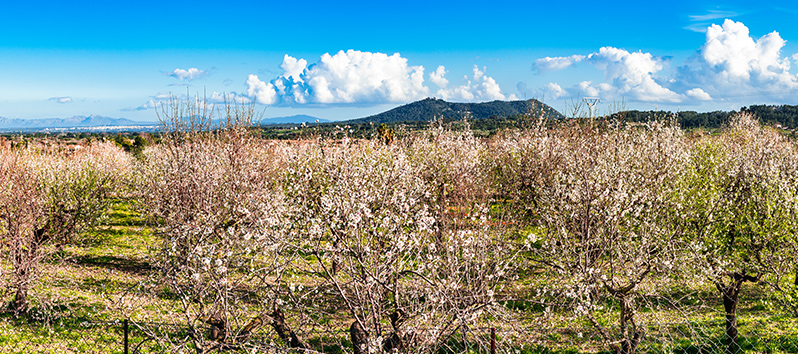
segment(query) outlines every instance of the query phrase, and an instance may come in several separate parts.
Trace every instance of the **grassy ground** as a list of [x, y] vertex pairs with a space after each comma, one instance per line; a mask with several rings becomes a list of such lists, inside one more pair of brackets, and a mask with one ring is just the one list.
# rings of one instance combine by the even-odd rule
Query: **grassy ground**
[[[53, 250], [51, 259], [41, 266], [37, 285], [31, 295], [33, 309], [31, 318], [14, 319], [10, 314], [0, 314], [0, 353], [122, 353], [124, 349], [122, 325], [124, 303], [119, 300], [132, 298], [125, 291], [146, 280], [149, 269], [148, 253], [158, 240], [136, 212], [134, 202], [127, 199], [117, 199], [112, 204], [103, 227], [82, 237], [82, 242]], [[518, 300], [512, 307], [523, 316], [531, 319], [518, 327], [503, 327], [498, 323], [497, 337], [501, 353], [511, 349], [502, 345], [504, 340], [515, 339], [512, 351], [524, 353], [561, 353], [600, 352], [607, 349], [600, 344], [598, 334], [586, 323], [570, 322], [564, 313], [560, 320], [543, 327], [536, 325], [542, 307]], [[711, 288], [698, 296], [707, 299], [701, 311], [693, 312], [690, 323], [683, 320], [669, 323], [665, 319], [648, 330], [639, 352], [668, 353], [723, 353], [723, 320], [722, 307]], [[772, 303], [754, 286], [748, 286], [743, 293], [740, 314], [740, 343], [744, 351], [768, 353], [798, 353], [798, 323], [796, 319], [777, 315]], [[166, 299], [132, 299], [144, 304], [162, 302], [156, 306], [140, 306], [133, 320], [163, 321], [156, 309], [164, 307]], [[661, 319], [676, 318], [678, 314], [641, 309], [641, 316]], [[131, 351], [146, 338], [133, 327], [129, 338]], [[454, 352], [486, 352], [488, 348], [465, 348], [455, 340], [450, 348]], [[327, 341], [319, 337], [306, 339], [321, 346]], [[489, 330], [474, 330], [473, 336], [488, 336]], [[521, 279], [522, 287], [534, 286], [534, 281]], [[337, 351], [342, 349], [329, 347], [324, 350]]]
[[[123, 352], [122, 317], [115, 304], [120, 290], [129, 288], [145, 278], [149, 265], [147, 261], [148, 246], [155, 242], [155, 238], [135, 211], [130, 200], [119, 199], [114, 201], [107, 215], [107, 221], [100, 229], [82, 236], [82, 242], [53, 250], [50, 260], [39, 267], [39, 280], [31, 295], [32, 313], [30, 318], [15, 319], [9, 314], [0, 314], [0, 353], [106, 353]], [[130, 343], [136, 343], [142, 339], [133, 332]]]

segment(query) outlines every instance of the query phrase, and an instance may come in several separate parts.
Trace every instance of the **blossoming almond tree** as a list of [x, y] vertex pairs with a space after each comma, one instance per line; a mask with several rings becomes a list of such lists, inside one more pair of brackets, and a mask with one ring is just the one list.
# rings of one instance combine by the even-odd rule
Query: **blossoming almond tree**
[[[594, 325], [610, 347], [617, 353], [634, 353], [646, 331], [638, 313], [639, 304], [649, 293], [656, 293], [656, 282], [662, 274], [672, 270], [678, 256], [680, 229], [673, 227], [670, 221], [671, 197], [675, 186], [672, 182], [680, 172], [687, 154], [682, 133], [679, 128], [654, 122], [643, 126], [620, 128], [602, 126], [591, 123], [561, 127], [536, 137], [540, 141], [525, 146], [536, 149], [529, 154], [544, 160], [539, 163], [548, 167], [535, 170], [542, 174], [533, 178], [540, 223], [529, 235], [532, 264], [550, 277], [539, 295], [560, 297], [571, 309]], [[618, 313], [616, 330], [598, 320], [603, 311]]]
[[[142, 324], [144, 330], [159, 341], [177, 348], [190, 348], [198, 353], [221, 349], [241, 348], [259, 326], [272, 326], [281, 336], [291, 333], [279, 308], [275, 307], [281, 276], [290, 260], [284, 256], [283, 248], [290, 240], [284, 238], [284, 203], [280, 193], [274, 189], [272, 177], [280, 161], [274, 152], [280, 147], [267, 144], [253, 137], [247, 130], [254, 114], [253, 107], [227, 105], [221, 110], [207, 109], [194, 102], [181, 102], [176, 100], [164, 113], [166, 120], [163, 144], [144, 151], [144, 161], [140, 167], [140, 182], [144, 208], [156, 223], [161, 240], [153, 259], [156, 269], [150, 282], [143, 290], [149, 293], [165, 291], [173, 295], [177, 307], [165, 306], [173, 322], [187, 328], [190, 341], [184, 342], [180, 335]], [[137, 309], [131, 309], [131, 315], [136, 315]], [[210, 325], [210, 333], [202, 330]], [[222, 120], [221, 126], [216, 122], [217, 117]]]
[[729, 130], [717, 137], [706, 137], [696, 143], [688, 171], [684, 175], [684, 181], [681, 190], [684, 202], [680, 212], [693, 247], [692, 258], [697, 265], [696, 271], [714, 284], [721, 296], [726, 319], [725, 330], [728, 351], [733, 353], [741, 350], [737, 342], [737, 312], [740, 292], [745, 282], [759, 283], [770, 277], [779, 278], [783, 272], [776, 269], [794, 265], [794, 255], [789, 252], [795, 236], [796, 229], [793, 217], [795, 213], [795, 177], [786, 163], [795, 152], [794, 145], [776, 132], [765, 129], [747, 112], [733, 117]]
[[3, 244], [13, 270], [11, 285], [14, 289], [14, 299], [8, 306], [15, 315], [27, 313], [29, 306], [29, 292], [34, 283], [38, 265], [47, 258], [54, 245], [73, 242], [80, 232], [96, 226], [108, 205], [108, 197], [113, 188], [119, 186], [119, 180], [126, 173], [116, 169], [125, 166], [124, 157], [112, 163], [113, 158], [102, 155], [118, 156], [113, 148], [99, 142], [97, 147], [75, 155], [67, 156], [55, 153], [12, 150], [3, 149], [0, 153], [0, 222], [3, 232]]
[[[350, 337], [356, 353], [368, 353], [386, 350], [427, 351], [446, 345], [457, 329], [463, 329], [490, 314], [499, 314], [501, 310], [493, 296], [504, 279], [510, 275], [511, 248], [489, 224], [486, 205], [461, 205], [457, 222], [442, 223], [435, 188], [420, 171], [428, 170], [422, 161], [411, 161], [406, 151], [416, 146], [402, 147], [413, 142], [403, 141], [390, 145], [368, 142], [331, 147], [312, 145], [297, 155], [287, 171], [285, 186], [288, 199], [294, 203], [293, 218], [294, 233], [305, 236], [297, 250], [313, 256], [301, 266], [304, 274], [320, 275], [320, 286], [333, 293], [351, 317]], [[477, 180], [479, 176], [460, 176], [465, 179]], [[317, 288], [306, 291], [324, 292]]]
[[768, 190], [772, 201], [764, 205], [766, 213], [770, 214], [758, 227], [772, 236], [770, 237], [780, 240], [781, 251], [766, 255], [764, 262], [767, 268], [764, 280], [775, 292], [775, 296], [784, 309], [795, 317], [798, 317], [798, 157], [795, 142], [783, 142], [779, 155], [780, 174]]

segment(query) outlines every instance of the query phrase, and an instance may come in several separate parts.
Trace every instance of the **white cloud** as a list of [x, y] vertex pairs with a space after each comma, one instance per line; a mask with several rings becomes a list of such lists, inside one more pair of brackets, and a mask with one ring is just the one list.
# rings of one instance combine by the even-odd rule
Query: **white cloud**
[[[712, 25], [708, 30], [706, 36], [706, 42], [701, 50], [701, 56], [708, 65], [716, 69], [715, 72], [733, 79], [739, 79], [750, 80], [753, 73], [766, 79], [771, 79], [784, 74], [789, 75], [789, 60], [781, 58], [780, 51], [786, 42], [775, 31], [768, 34], [755, 41], [750, 37], [748, 28], [740, 22], [726, 20], [722, 26]], [[795, 81], [792, 77], [790, 81]]]
[[596, 84], [594, 84], [590, 81], [583, 81], [574, 86], [574, 88], [570, 91], [574, 91], [570, 94], [573, 96], [596, 97], [603, 97], [606, 99], [608, 95], [613, 95], [612, 99], [613, 98], [617, 98], [613, 96], [618, 92], [616, 88], [609, 84], [604, 82]]
[[267, 83], [260, 80], [257, 75], [250, 74], [246, 82], [248, 89], [248, 96], [254, 98], [257, 103], [268, 105], [274, 104], [277, 98], [277, 94], [274, 85], [271, 83]]
[[612, 89], [608, 89], [611, 98], [616, 99], [623, 97], [628, 97], [634, 100], [653, 102], [680, 102], [683, 97], [659, 84], [653, 75], [662, 70], [663, 66], [660, 60], [649, 53], [635, 52], [631, 53], [625, 50], [612, 47], [601, 47], [599, 52], [589, 55], [588, 60], [597, 68], [604, 71], [607, 82], [612, 84]]
[[[790, 59], [798, 62], [798, 55], [783, 56], [781, 52], [786, 43], [776, 31], [756, 39], [750, 36], [749, 29], [742, 23], [726, 19], [722, 25], [712, 25], [707, 28], [705, 42], [695, 54], [676, 69], [668, 72], [666, 60], [644, 52], [634, 52], [612, 47], [605, 47], [584, 57], [577, 55], [567, 57], [538, 59], [534, 64], [545, 70], [570, 67], [577, 59], [587, 61], [605, 74], [604, 82], [597, 83], [583, 81], [565, 90], [572, 95], [595, 96], [610, 100], [624, 99], [647, 102], [697, 104], [703, 101], [716, 100], [726, 100], [733, 97], [757, 97], [780, 101], [798, 89], [798, 76], [790, 74]], [[540, 89], [541, 92], [558, 92], [551, 83]], [[721, 14], [710, 13], [704, 16], [695, 16], [696, 21]]]
[[507, 96], [502, 93], [499, 85], [493, 78], [485, 75], [484, 71], [479, 69], [477, 65], [473, 65], [473, 75], [470, 79], [467, 75], [464, 79], [465, 83], [462, 85], [451, 87], [445, 87], [438, 90], [435, 95], [445, 100], [464, 101], [479, 101], [502, 100], [517, 100], [518, 98], [513, 94]]
[[301, 75], [307, 67], [307, 61], [304, 59], [297, 59], [292, 57], [288, 55], [285, 55], [281, 67], [284, 71], [282, 77], [293, 79], [295, 81], [302, 81]]
[[165, 103], [173, 99], [185, 99], [185, 95], [179, 95], [177, 96], [170, 92], [166, 91], [162, 91], [151, 97], [143, 104], [138, 106], [122, 108], [121, 111], [142, 111], [152, 109], [156, 109], [160, 107]]
[[251, 102], [250, 98], [245, 95], [235, 92], [224, 93], [216, 91], [212, 91], [210, 95], [205, 97], [199, 96], [189, 96], [186, 94], [177, 94], [167, 91], [162, 91], [152, 96], [142, 105], [132, 107], [122, 108], [121, 111], [141, 111], [159, 108], [174, 103], [184, 103], [188, 100], [192, 101], [195, 107], [203, 109], [219, 109], [217, 105], [226, 103], [237, 104], [247, 104]]
[[[328, 53], [321, 56], [318, 63], [308, 64], [307, 60], [285, 55], [281, 64], [282, 74], [269, 81], [261, 79], [262, 75], [250, 74], [246, 82], [247, 95], [257, 103], [271, 105], [293, 105], [314, 104], [318, 105], [341, 104], [353, 104], [404, 103], [430, 96], [431, 89], [425, 84], [424, 66], [410, 66], [407, 59], [396, 53], [392, 55], [377, 53], [349, 50], [339, 52], [333, 55]], [[448, 72], [442, 64], [429, 74], [429, 81], [438, 86], [437, 96], [446, 99], [465, 101], [517, 99], [515, 95], [504, 95], [497, 82], [475, 66], [471, 77], [466, 77], [463, 85], [451, 87], [449, 81], [445, 76]]]
[[629, 52], [623, 49], [612, 47], [603, 47], [598, 51], [585, 56], [577, 55], [566, 57], [537, 59], [534, 66], [539, 70], [557, 70], [566, 68], [580, 61], [586, 61], [605, 73], [605, 82], [595, 83], [588, 81], [582, 81], [567, 90], [562, 88], [558, 83], [550, 82], [538, 91], [548, 99], [555, 99], [567, 96], [576, 97], [580, 96], [599, 97], [612, 100], [618, 100], [626, 98], [637, 101], [658, 102], [680, 102], [684, 97], [661, 85], [654, 75], [664, 69], [662, 60], [649, 53], [637, 52]]
[[568, 94], [560, 85], [556, 83], [550, 82], [543, 87], [543, 99], [550, 99], [555, 100], [559, 98], [567, 96]]
[[517, 89], [519, 93], [521, 93], [523, 97], [526, 97], [528, 92], [530, 89], [526, 82], [520, 81], [516, 84], [516, 89]]
[[712, 100], [712, 97], [706, 92], [700, 88], [694, 88], [685, 92], [686, 95], [697, 100], [704, 101]]
[[561, 57], [547, 57], [536, 60], [533, 65], [533, 70], [537, 73], [542, 73], [562, 70], [575, 65], [577, 63], [582, 61], [587, 58], [582, 55], [571, 55], [573, 56]]
[[220, 104], [230, 103], [235, 104], [247, 104], [252, 101], [247, 97], [239, 94], [235, 92], [226, 93], [222, 93], [215, 91], [213, 91], [210, 97], [206, 98], [209, 103]]
[[54, 101], [61, 104], [70, 103], [73, 101], [71, 97], [65, 96], [63, 97], [53, 97], [48, 99], [48, 101]]
[[706, 13], [699, 15], [689, 15], [690, 21], [706, 21], [724, 18], [728, 18], [738, 16], [737, 12], [727, 11], [715, 10], [711, 10]]
[[121, 110], [124, 111], [143, 111], [145, 110], [159, 108], [162, 103], [162, 101], [154, 100], [155, 99], [150, 99], [145, 103], [139, 106], [122, 108]]
[[408, 61], [397, 53], [390, 55], [385, 54], [350, 50], [345, 52], [341, 51], [333, 55], [327, 53], [322, 55], [318, 63], [308, 65], [308, 61], [285, 55], [281, 67], [284, 73], [268, 83], [259, 79], [256, 75], [250, 75], [247, 81], [248, 94], [262, 104], [300, 104], [311, 103], [324, 104], [406, 102], [426, 97], [430, 91], [424, 84], [424, 66], [409, 66]]
[[441, 88], [445, 88], [450, 82], [444, 77], [447, 72], [442, 64], [434, 71], [429, 74], [430, 80], [432, 82]]
[[744, 95], [758, 95], [775, 99], [786, 97], [791, 90], [798, 89], [798, 77], [790, 73], [790, 57], [782, 57], [781, 51], [786, 42], [775, 31], [756, 39], [752, 38], [747, 27], [742, 23], [726, 19], [722, 25], [712, 25], [707, 29], [705, 43], [696, 54], [684, 66], [680, 67], [675, 82], [695, 87], [699, 87], [716, 98]]
[[209, 72], [195, 68], [190, 68], [186, 70], [178, 68], [171, 72], [165, 72], [164, 74], [168, 76], [174, 77], [182, 81], [185, 80], [193, 80], [201, 78], [207, 75]]
[[689, 18], [692, 23], [682, 28], [692, 31], [700, 33], [705, 33], [707, 29], [711, 24], [709, 21], [720, 19], [726, 19], [739, 16], [741, 14], [731, 11], [711, 10], [703, 14], [697, 15], [688, 15]]

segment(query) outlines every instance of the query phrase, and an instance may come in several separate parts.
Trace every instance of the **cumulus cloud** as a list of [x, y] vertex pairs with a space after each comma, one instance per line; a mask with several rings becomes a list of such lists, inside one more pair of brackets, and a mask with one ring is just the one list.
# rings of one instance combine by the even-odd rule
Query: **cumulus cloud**
[[[734, 97], [756, 95], [769, 98], [782, 99], [798, 87], [798, 76], [790, 74], [790, 59], [797, 60], [798, 56], [783, 56], [781, 52], [786, 42], [775, 31], [756, 39], [751, 36], [748, 28], [742, 23], [727, 19], [720, 25], [714, 24], [706, 28], [705, 41], [695, 54], [676, 69], [668, 71], [668, 59], [641, 52], [633, 52], [613, 47], [603, 47], [599, 51], [583, 56], [577, 55], [566, 57], [536, 59], [535, 64], [539, 71], [554, 70], [566, 68], [579, 61], [588, 62], [605, 74], [603, 82], [582, 81], [563, 91], [573, 96], [596, 96], [606, 99], [626, 99], [645, 102], [697, 104], [703, 101], [716, 100]], [[556, 96], [555, 92], [560, 92], [560, 97], [564, 95], [552, 82], [538, 91], [551, 92], [548, 97]], [[704, 16], [697, 16], [696, 20], [710, 19], [721, 14], [710, 13]]]
[[700, 88], [695, 88], [687, 91], [685, 93], [687, 96], [700, 101], [707, 101], [712, 99], [712, 97], [706, 92]]
[[54, 101], [61, 104], [71, 103], [73, 101], [71, 97], [65, 96], [61, 97], [52, 97], [47, 100], [50, 101]]
[[512, 100], [516, 100], [518, 98], [514, 95], [507, 96], [502, 93], [499, 85], [492, 77], [486, 76], [484, 71], [479, 69], [477, 65], [473, 65], [473, 75], [469, 78], [468, 76], [464, 77], [464, 84], [451, 87], [444, 87], [438, 90], [435, 95], [445, 100], [464, 101]]
[[[349, 50], [339, 52], [333, 55], [328, 53], [321, 56], [318, 62], [311, 64], [306, 60], [285, 55], [281, 64], [282, 74], [271, 80], [264, 79], [265, 74], [250, 74], [246, 81], [247, 95], [258, 103], [270, 105], [335, 104], [353, 104], [403, 103], [428, 97], [432, 91], [425, 83], [424, 66], [409, 66], [408, 60], [397, 53], [391, 55], [377, 53]], [[429, 81], [438, 87], [437, 96], [446, 99], [466, 101], [506, 99], [516, 99], [515, 95], [506, 96], [494, 79], [486, 75], [475, 66], [471, 77], [466, 77], [464, 84], [452, 87], [446, 76], [448, 72], [442, 64], [428, 75]]]
[[551, 82], [541, 87], [534, 89], [529, 87], [526, 82], [519, 82], [516, 86], [517, 89], [525, 98], [534, 97], [544, 102], [564, 97], [569, 96], [569, 92], [561, 87], [558, 83]]
[[598, 69], [604, 71], [606, 80], [611, 86], [598, 87], [599, 93], [608, 94], [611, 98], [628, 97], [634, 100], [653, 102], [680, 102], [683, 97], [658, 83], [654, 75], [663, 69], [662, 61], [649, 53], [631, 52], [622, 49], [611, 47], [602, 47], [597, 53], [593, 53], [588, 56], [588, 60]]
[[257, 75], [250, 74], [246, 82], [248, 89], [248, 95], [254, 98], [256, 102], [267, 105], [274, 104], [277, 100], [277, 92], [273, 83], [268, 83], [261, 81]]
[[138, 106], [122, 108], [121, 111], [142, 111], [151, 109], [155, 109], [159, 107], [163, 104], [175, 98], [184, 98], [185, 95], [179, 96], [175, 96], [170, 92], [166, 91], [162, 91], [155, 95], [150, 97], [144, 104]]
[[246, 104], [251, 103], [250, 98], [245, 95], [235, 92], [222, 92], [214, 91], [208, 96], [204, 97], [194, 96], [190, 97], [185, 94], [177, 94], [167, 91], [162, 91], [150, 97], [144, 104], [137, 106], [122, 108], [121, 111], [143, 111], [153, 109], [157, 109], [175, 100], [179, 102], [184, 102], [187, 100], [192, 100], [196, 107], [203, 107], [209, 109], [215, 108], [213, 105], [230, 103], [235, 104]]
[[544, 86], [543, 91], [543, 97], [556, 100], [557, 99], [568, 95], [566, 91], [557, 83], [550, 82]]
[[158, 107], [160, 107], [161, 102], [159, 101], [154, 100], [150, 99], [145, 103], [139, 106], [122, 108], [121, 111], [142, 111], [150, 109], [154, 109]]
[[307, 60], [294, 58], [285, 54], [281, 68], [284, 72], [282, 75], [282, 77], [298, 81], [302, 80], [301, 75], [307, 68]]
[[275, 79], [268, 82], [262, 80], [256, 75], [249, 75], [247, 80], [248, 94], [261, 104], [299, 104], [312, 103], [323, 104], [405, 102], [426, 97], [430, 91], [424, 84], [424, 66], [408, 66], [408, 60], [397, 53], [391, 55], [350, 50], [345, 52], [341, 51], [333, 55], [327, 53], [321, 56], [319, 62], [311, 65], [304, 59], [297, 59], [285, 54], [281, 67], [283, 73]]
[[533, 70], [537, 73], [542, 73], [562, 70], [571, 67], [580, 62], [584, 60], [587, 57], [583, 55], [571, 55], [573, 56], [561, 57], [547, 57], [536, 60], [533, 65]]
[[679, 102], [685, 97], [672, 91], [661, 84], [655, 74], [664, 69], [663, 59], [656, 57], [649, 53], [637, 52], [630, 52], [623, 49], [612, 47], [602, 47], [598, 51], [585, 56], [577, 55], [566, 57], [553, 58], [549, 57], [537, 60], [534, 66], [540, 71], [560, 70], [572, 66], [575, 62], [586, 61], [605, 73], [605, 82], [582, 81], [567, 90], [562, 88], [558, 83], [550, 82], [537, 91], [547, 98], [554, 99], [569, 96], [593, 96], [608, 99], [618, 99], [627, 98], [638, 101], [661, 102]]
[[186, 70], [177, 68], [171, 72], [164, 72], [164, 75], [176, 78], [182, 81], [185, 80], [189, 80], [189, 81], [201, 78], [207, 75], [208, 71], [195, 68], [190, 68]]
[[444, 66], [441, 65], [434, 71], [429, 74], [430, 80], [432, 82], [442, 89], [448, 86], [449, 82], [445, 77], [446, 71]]
[[572, 96], [599, 97], [610, 95], [612, 95], [618, 91], [611, 84], [604, 82], [596, 84], [590, 81], [583, 81], [574, 86], [575, 90], [573, 90]]
[[238, 104], [247, 104], [252, 101], [246, 96], [235, 92], [225, 93], [213, 91], [211, 95], [207, 99], [208, 103], [221, 104], [231, 103]]
[[789, 57], [782, 57], [781, 52], [785, 42], [776, 31], [756, 39], [751, 37], [748, 28], [742, 23], [726, 19], [722, 25], [712, 25], [707, 29], [705, 43], [694, 57], [684, 66], [680, 67], [678, 77], [681, 81], [693, 83], [712, 93], [723, 95], [729, 95], [759, 91], [782, 92], [798, 88], [798, 78], [789, 72], [790, 62]]

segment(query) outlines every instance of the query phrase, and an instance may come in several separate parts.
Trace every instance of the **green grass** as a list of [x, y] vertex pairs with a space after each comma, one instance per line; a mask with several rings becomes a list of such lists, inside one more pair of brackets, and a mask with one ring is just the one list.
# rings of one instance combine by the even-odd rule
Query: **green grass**
[[[121, 324], [86, 325], [90, 323], [110, 323], [121, 320], [122, 316], [114, 307], [114, 302], [119, 294], [143, 279], [150, 267], [147, 261], [148, 246], [157, 241], [151, 230], [135, 211], [131, 200], [115, 199], [107, 214], [107, 222], [98, 229], [80, 236], [79, 242], [56, 249], [46, 263], [40, 265], [38, 281], [31, 293], [31, 315], [26, 317], [16, 318], [7, 313], [0, 314], [0, 353], [105, 353], [122, 352], [122, 339]], [[144, 340], [140, 335], [132, 339]]]
[[[173, 298], [164, 293], [144, 298], [126, 292], [146, 280], [151, 269], [149, 253], [159, 240], [147, 223], [137, 212], [135, 200], [119, 198], [112, 201], [103, 225], [99, 229], [79, 236], [80, 242], [55, 249], [50, 259], [40, 267], [39, 279], [31, 294], [32, 316], [14, 319], [10, 314], [0, 314], [0, 353], [122, 353], [122, 298], [135, 302], [135, 311], [129, 313], [135, 321], [170, 322], [169, 314], [178, 311]], [[506, 351], [508, 344], [518, 353], [550, 354], [598, 353], [608, 349], [588, 322], [555, 309], [545, 315], [543, 305], [523, 299], [536, 289], [545, 286], [545, 281], [540, 274], [531, 271], [523, 274], [515, 286], [516, 300], [504, 302], [505, 307], [527, 319], [517, 327], [508, 327], [501, 323], [494, 324], [504, 334], [499, 337], [499, 347]], [[722, 353], [724, 346], [722, 306], [712, 286], [700, 289], [673, 289], [666, 297], [683, 299], [677, 305], [692, 308], [689, 321], [666, 304], [652, 298], [649, 303], [662, 305], [660, 309], [640, 308], [640, 318], [673, 323], [649, 329], [640, 346], [640, 353]], [[798, 353], [798, 319], [775, 315], [778, 311], [769, 295], [753, 284], [745, 284], [739, 310], [741, 348], [749, 352], [774, 353]], [[351, 321], [343, 311], [319, 314], [315, 321], [343, 330], [333, 338], [321, 332], [307, 335], [305, 339], [319, 350], [334, 353], [351, 352], [347, 329]], [[486, 353], [486, 349], [454, 339], [443, 352]], [[617, 322], [618, 312], [610, 301], [598, 319], [611, 327]], [[149, 346], [157, 346], [131, 325], [131, 347], [143, 341]], [[331, 294], [325, 301], [327, 311], [335, 311], [334, 299]], [[314, 281], [303, 274], [296, 274], [296, 281]], [[10, 294], [0, 293], [4, 302], [9, 302]], [[539, 327], [543, 320], [548, 321], [545, 328]], [[488, 336], [480, 331], [478, 336]]]

